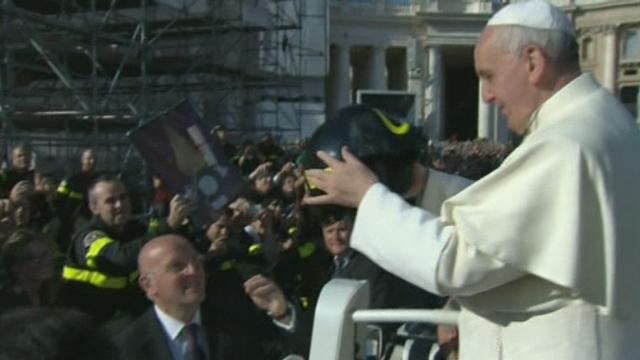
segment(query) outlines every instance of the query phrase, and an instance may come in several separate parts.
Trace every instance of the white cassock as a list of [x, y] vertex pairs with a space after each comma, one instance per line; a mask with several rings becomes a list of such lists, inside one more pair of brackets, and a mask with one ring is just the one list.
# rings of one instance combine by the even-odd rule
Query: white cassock
[[350, 244], [387, 270], [429, 291], [456, 297], [462, 308], [460, 327], [461, 359], [540, 359], [585, 360], [640, 359], [640, 288], [636, 288], [640, 272], [640, 139], [635, 123], [620, 103], [588, 75], [582, 75], [567, 85], [545, 102], [531, 118], [529, 134], [498, 169], [475, 183], [431, 170], [428, 185], [422, 197], [422, 209], [409, 205], [381, 184], [374, 185], [360, 203]]

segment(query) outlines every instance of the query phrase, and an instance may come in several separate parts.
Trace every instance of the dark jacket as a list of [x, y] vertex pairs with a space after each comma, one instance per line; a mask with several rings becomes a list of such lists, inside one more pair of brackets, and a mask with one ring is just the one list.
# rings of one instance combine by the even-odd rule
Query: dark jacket
[[94, 172], [90, 173], [83, 172], [79, 172], [63, 180], [59, 185], [57, 189], [56, 200], [56, 210], [61, 214], [73, 214], [73, 217], [69, 216], [70, 219], [78, 215], [87, 218], [87, 219], [91, 217], [91, 213], [88, 207], [87, 196], [87, 192], [90, 185], [98, 178], [99, 174]]
[[19, 171], [15, 169], [11, 168], [4, 171], [0, 171], [0, 197], [8, 197], [12, 188], [19, 182], [25, 180], [29, 181], [33, 186], [35, 183], [35, 171], [33, 170]]
[[370, 288], [371, 300], [369, 308], [440, 308], [444, 303], [444, 298], [430, 293], [411, 284], [381, 268], [361, 253], [354, 250], [349, 256], [350, 260], [345, 268], [339, 270], [333, 274], [333, 278], [339, 278], [359, 280], [368, 280]]
[[148, 304], [137, 284], [137, 256], [142, 246], [154, 237], [161, 233], [167, 233], [169, 229], [165, 222], [155, 233], [148, 232], [146, 224], [135, 221], [130, 221], [122, 233], [116, 233], [97, 217], [94, 218], [75, 234], [69, 247], [63, 271], [63, 277], [64, 283], [62, 297], [63, 304], [76, 308], [93, 316], [99, 321], [105, 321], [110, 319], [118, 312], [133, 315], [139, 314]]
[[[151, 307], [145, 312], [130, 324], [121, 332], [114, 337], [114, 341], [120, 352], [121, 360], [174, 360], [172, 354], [165, 332], [152, 306]], [[216, 347], [217, 339], [217, 332], [209, 324], [203, 312], [203, 328], [209, 349], [209, 360], [218, 360]]]
[[256, 307], [245, 291], [243, 285], [246, 280], [257, 274], [268, 275], [267, 265], [263, 255], [263, 247], [255, 246], [250, 239], [242, 234], [229, 238], [225, 255], [207, 262], [207, 299], [201, 308], [208, 312], [211, 318], [215, 316], [218, 335], [218, 344], [219, 358], [226, 360], [261, 359], [271, 359], [281, 352], [281, 331], [273, 323], [270, 317], [262, 310]]
[[58, 229], [54, 236], [61, 249], [66, 249], [71, 239], [71, 235], [85, 223], [91, 219], [92, 214], [88, 206], [87, 196], [88, 188], [98, 177], [99, 173], [93, 173], [79, 172], [63, 180], [58, 186], [53, 206], [58, 219]]
[[337, 270], [332, 269], [333, 274], [331, 278], [338, 278], [358, 280], [368, 280], [370, 288], [371, 299], [370, 304], [370, 308], [388, 308], [395, 307], [393, 289], [394, 277], [367, 258], [366, 256], [354, 250], [348, 255], [349, 259], [347, 264], [344, 268]]

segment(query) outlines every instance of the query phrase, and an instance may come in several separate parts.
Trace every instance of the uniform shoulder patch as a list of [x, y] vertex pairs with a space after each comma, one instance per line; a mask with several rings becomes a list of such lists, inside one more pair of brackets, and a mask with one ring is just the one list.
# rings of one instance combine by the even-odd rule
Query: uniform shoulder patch
[[108, 237], [106, 233], [105, 232], [96, 230], [97, 231], [91, 231], [86, 234], [83, 238], [83, 243], [84, 247], [88, 248], [94, 242], [98, 239], [105, 237]]

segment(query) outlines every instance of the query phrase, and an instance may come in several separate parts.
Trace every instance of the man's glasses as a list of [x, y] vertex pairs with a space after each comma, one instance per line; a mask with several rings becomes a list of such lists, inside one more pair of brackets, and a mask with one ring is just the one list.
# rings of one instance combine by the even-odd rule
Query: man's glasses
[[204, 256], [198, 255], [186, 261], [177, 261], [170, 264], [164, 268], [164, 273], [175, 274], [180, 274], [184, 272], [191, 265], [194, 270], [201, 270], [203, 266], [204, 262]]

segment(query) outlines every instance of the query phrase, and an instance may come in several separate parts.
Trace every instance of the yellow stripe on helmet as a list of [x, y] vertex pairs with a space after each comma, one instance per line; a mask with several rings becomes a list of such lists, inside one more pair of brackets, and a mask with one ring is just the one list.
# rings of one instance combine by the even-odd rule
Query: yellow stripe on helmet
[[376, 109], [372, 109], [379, 117], [382, 121], [386, 128], [391, 132], [396, 135], [406, 135], [410, 130], [412, 126], [408, 123], [404, 122], [400, 125], [393, 124], [395, 123], [389, 119], [380, 111]]

